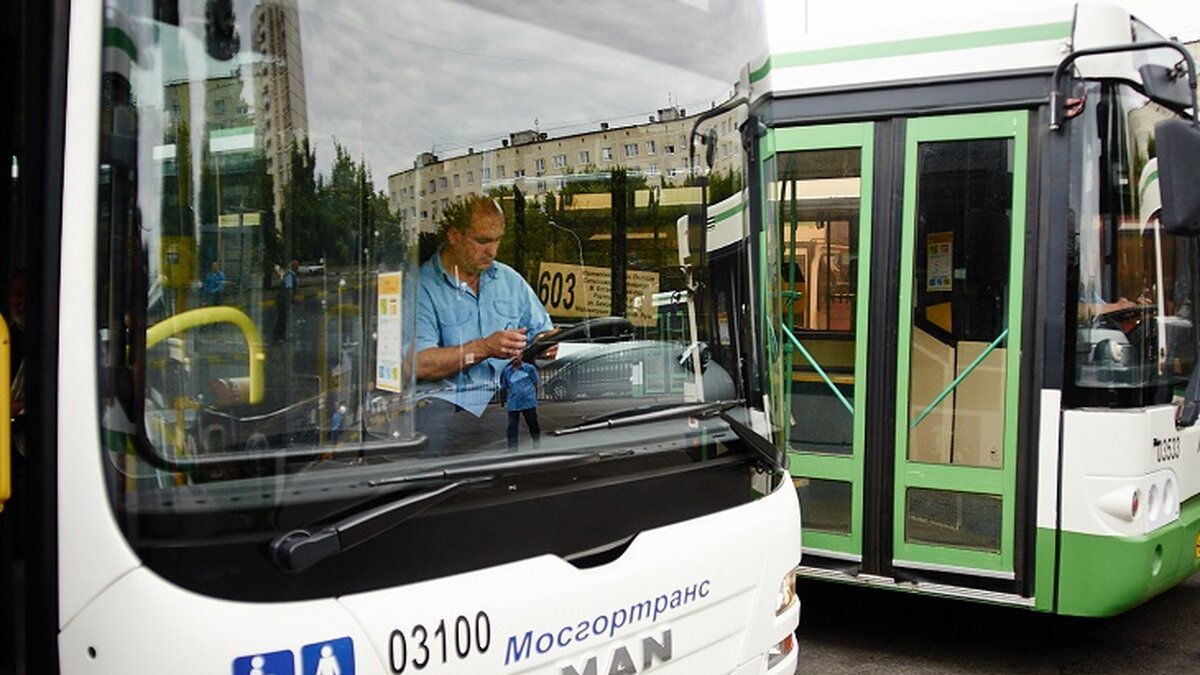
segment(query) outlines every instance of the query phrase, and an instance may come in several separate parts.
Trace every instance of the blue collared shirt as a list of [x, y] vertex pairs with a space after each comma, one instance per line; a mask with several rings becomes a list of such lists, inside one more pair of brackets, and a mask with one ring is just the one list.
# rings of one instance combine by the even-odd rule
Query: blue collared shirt
[[[537, 335], [551, 329], [553, 325], [548, 314], [530, 286], [514, 269], [496, 261], [480, 275], [478, 297], [470, 287], [442, 267], [440, 250], [420, 267], [417, 322], [417, 352], [434, 347], [458, 346], [505, 329], [527, 328], [527, 342], [531, 343]], [[499, 386], [499, 375], [507, 363], [507, 359], [487, 358], [444, 381], [429, 394], [449, 401], [477, 415], [481, 415]]]
[[501, 375], [501, 385], [508, 390], [506, 402], [507, 411], [521, 411], [537, 407], [537, 388], [538, 374], [536, 369], [532, 364], [523, 362], [518, 366], [511, 362], [504, 368]]

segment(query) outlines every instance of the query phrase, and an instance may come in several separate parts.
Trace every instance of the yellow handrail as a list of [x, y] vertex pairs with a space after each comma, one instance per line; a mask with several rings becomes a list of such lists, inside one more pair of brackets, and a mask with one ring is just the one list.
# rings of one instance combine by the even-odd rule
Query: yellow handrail
[[0, 510], [3, 510], [4, 505], [11, 495], [12, 471], [11, 442], [11, 410], [10, 365], [11, 347], [9, 329], [4, 319], [0, 316]]
[[249, 356], [249, 403], [260, 403], [264, 392], [263, 364], [265, 359], [261, 335], [251, 319], [244, 313], [234, 307], [226, 306], [215, 306], [193, 309], [170, 317], [149, 328], [146, 335], [146, 348], [148, 349], [165, 339], [182, 332], [204, 325], [219, 323], [232, 323], [241, 330], [246, 340]]

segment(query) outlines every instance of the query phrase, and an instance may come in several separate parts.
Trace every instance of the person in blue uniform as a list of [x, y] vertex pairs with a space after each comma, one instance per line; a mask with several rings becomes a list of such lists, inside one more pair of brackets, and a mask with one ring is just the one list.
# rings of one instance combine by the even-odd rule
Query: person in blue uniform
[[222, 304], [222, 294], [225, 282], [225, 275], [221, 270], [218, 263], [215, 261], [211, 263], [210, 271], [206, 275], [203, 284], [203, 292], [210, 306], [214, 306]]
[[501, 374], [501, 386], [507, 391], [506, 406], [508, 415], [507, 442], [509, 449], [515, 449], [518, 444], [520, 418], [523, 416], [535, 448], [540, 438], [540, 427], [537, 414], [537, 392], [538, 374], [536, 369], [532, 364], [523, 362], [519, 355], [505, 367]]

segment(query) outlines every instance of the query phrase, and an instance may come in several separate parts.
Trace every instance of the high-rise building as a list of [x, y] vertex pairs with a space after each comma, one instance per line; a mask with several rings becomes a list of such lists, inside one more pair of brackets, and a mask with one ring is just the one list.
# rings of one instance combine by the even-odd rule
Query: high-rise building
[[256, 132], [261, 142], [268, 169], [274, 180], [274, 207], [277, 227], [279, 227], [284, 191], [290, 180], [290, 154], [296, 142], [307, 134], [306, 95], [297, 0], [268, 0], [255, 7], [252, 16], [252, 45], [260, 60], [255, 67], [255, 86]]

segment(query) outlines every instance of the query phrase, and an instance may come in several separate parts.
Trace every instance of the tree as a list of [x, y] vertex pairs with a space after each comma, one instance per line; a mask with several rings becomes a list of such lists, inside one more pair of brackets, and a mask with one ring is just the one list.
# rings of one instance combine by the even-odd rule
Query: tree
[[708, 187], [708, 204], [714, 204], [741, 191], [742, 187], [742, 177], [740, 172], [732, 169], [723, 174], [720, 170], [715, 171], [709, 176]]
[[282, 219], [283, 225], [283, 259], [278, 261], [285, 266], [290, 258], [316, 259], [323, 256], [321, 211], [318, 195], [319, 182], [316, 173], [316, 157], [306, 138], [302, 138], [293, 146], [290, 156], [290, 180], [284, 194]]

